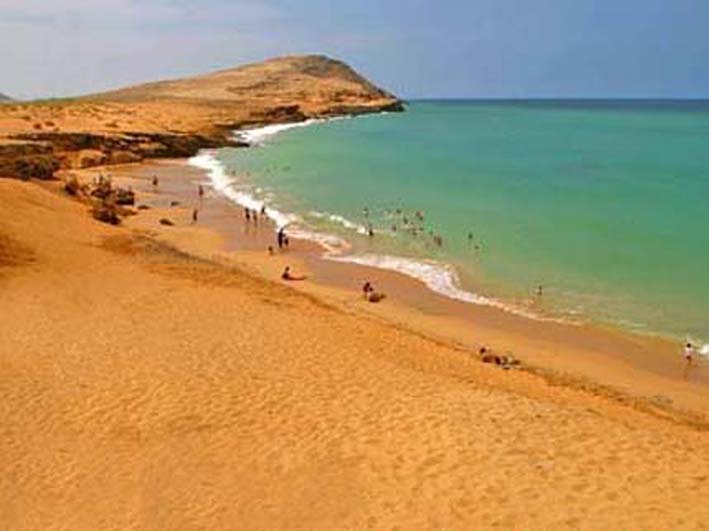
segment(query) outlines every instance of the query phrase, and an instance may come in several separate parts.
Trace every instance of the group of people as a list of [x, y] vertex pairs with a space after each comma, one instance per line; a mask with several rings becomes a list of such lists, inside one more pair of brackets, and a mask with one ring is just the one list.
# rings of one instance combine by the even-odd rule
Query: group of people
[[[425, 241], [438, 248], [444, 247], [444, 238], [440, 233], [426, 227], [426, 220], [425, 213], [419, 209], [409, 213], [400, 208], [394, 209], [384, 209], [384, 215], [388, 218], [393, 218], [393, 222], [389, 226], [391, 233], [404, 233], [416, 238], [423, 236], [429, 238]], [[374, 224], [370, 220], [371, 211], [368, 207], [364, 207], [363, 212], [365, 232], [369, 237], [373, 237], [375, 234]], [[476, 251], [482, 250], [482, 243], [476, 240], [472, 231], [469, 231], [467, 235], [468, 245]]]
[[[244, 207], [244, 213], [245, 221], [249, 224], [252, 220], [255, 225], [259, 224], [258, 223], [259, 215], [259, 211], [256, 209], [251, 209], [247, 207]], [[267, 215], [265, 205], [263, 205], [260, 210], [260, 215], [264, 217]]]

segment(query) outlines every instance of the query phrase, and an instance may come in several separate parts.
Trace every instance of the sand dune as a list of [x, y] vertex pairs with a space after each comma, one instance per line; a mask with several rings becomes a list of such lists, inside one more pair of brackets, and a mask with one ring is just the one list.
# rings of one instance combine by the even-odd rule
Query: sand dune
[[0, 209], [0, 419], [0, 529], [379, 529], [504, 527], [663, 528], [702, 528], [709, 520], [709, 449], [706, 432], [644, 414], [609, 399], [546, 383], [530, 373], [500, 370], [476, 362], [469, 352], [423, 338], [372, 317], [355, 316], [281, 284], [263, 281], [238, 268], [194, 258], [135, 231], [100, 225], [87, 217], [84, 206], [31, 184], [0, 179], [0, 195], [15, 198]]

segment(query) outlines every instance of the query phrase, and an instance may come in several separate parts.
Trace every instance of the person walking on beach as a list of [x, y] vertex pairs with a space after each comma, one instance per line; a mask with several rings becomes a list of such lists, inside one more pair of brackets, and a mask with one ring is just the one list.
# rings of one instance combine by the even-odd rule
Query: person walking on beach
[[687, 342], [684, 348], [685, 367], [684, 368], [683, 375], [685, 379], [687, 378], [689, 369], [692, 367], [694, 358], [694, 347], [691, 342]]
[[686, 362], [687, 366], [691, 366], [693, 363], [694, 353], [694, 349], [693, 345], [689, 342], [685, 345], [684, 351], [684, 355]]
[[249, 209], [245, 207], [244, 210], [245, 219], [247, 223], [250, 222], [251, 216], [250, 211]]
[[374, 291], [374, 288], [372, 284], [368, 281], [366, 281], [362, 288], [364, 298], [365, 298], [366, 301], [369, 297], [370, 293]]
[[152, 184], [154, 188], [157, 188], [159, 182], [158, 179], [157, 175], [153, 174], [152, 180]]
[[196, 208], [194, 208], [192, 212], [192, 222], [193, 224], [197, 222], [198, 216], [198, 209]]
[[204, 195], [204, 187], [201, 185], [203, 184], [198, 184], [197, 192], [200, 205], [201, 206], [203, 201]]
[[279, 229], [277, 233], [277, 240], [278, 248], [281, 249], [283, 248], [285, 235], [283, 227], [279, 228]]

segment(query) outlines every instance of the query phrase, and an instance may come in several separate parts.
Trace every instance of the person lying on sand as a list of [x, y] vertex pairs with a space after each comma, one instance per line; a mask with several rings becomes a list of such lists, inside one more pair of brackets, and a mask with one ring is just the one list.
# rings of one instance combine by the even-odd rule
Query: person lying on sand
[[281, 276], [282, 279], [286, 281], [299, 281], [304, 280], [308, 277], [304, 275], [293, 275], [290, 271], [290, 266], [286, 266]]

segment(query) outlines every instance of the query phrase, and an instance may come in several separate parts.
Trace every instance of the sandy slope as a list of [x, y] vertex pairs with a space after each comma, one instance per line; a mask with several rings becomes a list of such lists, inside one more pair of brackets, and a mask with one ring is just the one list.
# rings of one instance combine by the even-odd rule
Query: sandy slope
[[74, 168], [139, 161], [148, 158], [187, 156], [195, 154], [199, 148], [231, 145], [233, 130], [248, 124], [293, 122], [308, 118], [403, 109], [397, 98], [373, 84], [342, 62], [320, 55], [283, 57], [190, 78], [162, 81], [79, 98], [10, 103], [0, 107], [0, 173], [4, 176], [47, 178], [58, 168]]
[[306, 529], [526, 527], [643, 528], [701, 528], [709, 523], [709, 446], [706, 433], [639, 413], [603, 398], [548, 384], [530, 374], [499, 370], [473, 361], [469, 354], [371, 319], [352, 316], [279, 284], [265, 282], [234, 269], [197, 260], [122, 229], [98, 225], [85, 214], [85, 207], [31, 184], [0, 179], [0, 196], [13, 198], [0, 211], [0, 529]]

